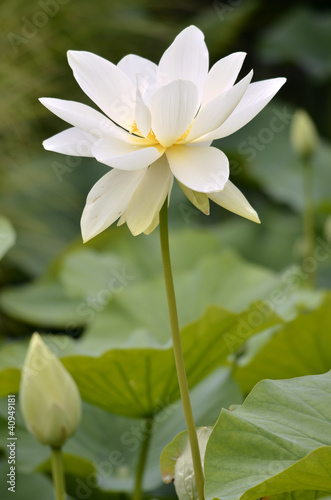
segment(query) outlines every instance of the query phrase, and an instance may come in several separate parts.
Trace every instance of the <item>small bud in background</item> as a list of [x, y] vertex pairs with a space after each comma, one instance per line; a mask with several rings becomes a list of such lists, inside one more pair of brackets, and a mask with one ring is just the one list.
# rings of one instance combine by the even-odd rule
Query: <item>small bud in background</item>
[[331, 215], [329, 215], [326, 219], [324, 227], [324, 233], [326, 240], [328, 244], [331, 244]]
[[305, 110], [300, 109], [295, 112], [292, 122], [290, 132], [290, 138], [292, 146], [297, 155], [302, 159], [307, 159], [311, 157], [315, 152], [317, 148], [319, 140], [317, 130], [314, 123], [308, 114]]
[[[187, 430], [176, 436], [170, 444], [166, 446], [161, 455], [160, 462], [162, 480], [166, 483], [174, 482], [175, 489], [179, 500], [198, 500], [198, 495], [195, 478], [191, 449]], [[207, 443], [213, 429], [212, 427], [201, 427], [197, 429], [197, 435], [201, 460], [203, 466]]]
[[24, 419], [29, 430], [41, 443], [57, 448], [61, 446], [69, 436], [75, 432], [81, 419], [81, 398], [75, 382], [63, 365], [42, 340], [38, 333], [34, 333], [31, 339], [22, 371], [20, 390], [20, 403]]

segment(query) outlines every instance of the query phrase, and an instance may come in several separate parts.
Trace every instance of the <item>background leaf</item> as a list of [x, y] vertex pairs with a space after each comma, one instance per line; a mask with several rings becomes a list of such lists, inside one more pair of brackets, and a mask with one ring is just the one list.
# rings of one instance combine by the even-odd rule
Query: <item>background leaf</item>
[[327, 48], [326, 39], [330, 39], [331, 19], [330, 12], [315, 12], [307, 6], [300, 5], [289, 11], [272, 27], [264, 32], [259, 38], [259, 49], [258, 53], [266, 64], [273, 64], [281, 62], [289, 62], [298, 65], [306, 72], [313, 77], [319, 80], [327, 80], [331, 74], [331, 66]]
[[[179, 396], [178, 382], [174, 362], [173, 349], [170, 342], [167, 346], [148, 348], [132, 348], [107, 350], [100, 356], [84, 355], [78, 342], [77, 348], [80, 353], [62, 358], [62, 362], [75, 379], [83, 399], [88, 402], [114, 413], [133, 418], [148, 418], [158, 410], [160, 403], [165, 401], [169, 404], [175, 401]], [[265, 317], [261, 315], [261, 303], [256, 303], [239, 315], [217, 307], [209, 307], [201, 318], [183, 328], [181, 333], [183, 350], [189, 386], [192, 387], [201, 381], [216, 368], [225, 363], [228, 356], [252, 335], [280, 321], [271, 310]], [[0, 377], [4, 382], [1, 396], [5, 396], [8, 388], [6, 382], [10, 371], [22, 363], [21, 351], [19, 352], [17, 361], [12, 364], [5, 360]], [[253, 314], [258, 314], [260, 319], [259, 324], [244, 331], [239, 326], [246, 323]], [[18, 385], [15, 389], [13, 380], [10, 387], [13, 392], [18, 392]], [[77, 344], [71, 342], [67, 349], [74, 349]]]
[[234, 367], [234, 377], [239, 383], [244, 393], [247, 394], [254, 386], [258, 382], [263, 379], [280, 379], [314, 374], [323, 373], [331, 368], [331, 347], [330, 342], [331, 320], [330, 313], [331, 297], [328, 293], [319, 307], [312, 311], [304, 311], [291, 321], [273, 328], [268, 336], [263, 338], [260, 346], [256, 346], [257, 338], [248, 347], [245, 355], [238, 359]]

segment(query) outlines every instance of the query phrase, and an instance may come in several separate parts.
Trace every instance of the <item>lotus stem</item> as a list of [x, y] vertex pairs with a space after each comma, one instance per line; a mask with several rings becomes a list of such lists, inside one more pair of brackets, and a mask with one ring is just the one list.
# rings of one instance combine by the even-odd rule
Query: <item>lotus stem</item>
[[145, 420], [145, 428], [144, 439], [141, 448], [138, 462], [136, 471], [135, 484], [134, 491], [132, 499], [135, 500], [141, 500], [142, 496], [142, 490], [144, 473], [148, 454], [149, 447], [153, 431], [154, 421], [151, 417]]
[[52, 447], [52, 458], [51, 460], [52, 464], [52, 468], [53, 482], [55, 490], [55, 500], [66, 500], [65, 480], [63, 463], [62, 452], [61, 448]]
[[169, 244], [168, 223], [168, 200], [166, 200], [160, 212], [160, 235], [162, 259], [167, 297], [174, 353], [178, 380], [183, 407], [192, 455], [193, 465], [199, 500], [204, 500], [204, 478], [197, 435], [190, 398], [186, 373], [182, 348], [180, 334], [175, 293], [171, 265]]

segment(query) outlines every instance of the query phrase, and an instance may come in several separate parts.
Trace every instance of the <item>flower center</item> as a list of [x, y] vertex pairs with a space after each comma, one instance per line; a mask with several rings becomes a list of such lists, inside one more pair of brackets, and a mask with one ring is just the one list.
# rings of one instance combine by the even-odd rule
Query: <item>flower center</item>
[[[155, 142], [159, 143], [153, 130], [154, 129], [151, 129], [146, 137], [143, 135], [137, 126], [136, 122], [134, 119], [133, 123], [130, 128], [129, 132], [132, 134], [139, 136], [139, 137], [148, 139], [155, 143]], [[176, 140], [174, 144], [180, 143], [184, 141], [188, 136], [190, 132], [193, 122], [193, 120], [191, 124], [189, 127], [180, 137], [180, 138]]]
[[137, 126], [135, 119], [129, 131], [130, 133], [138, 136], [142, 138], [147, 138], [148, 139], [154, 142], [158, 142], [155, 135], [154, 131], [151, 129], [147, 136], [147, 137], [144, 136], [141, 132]]

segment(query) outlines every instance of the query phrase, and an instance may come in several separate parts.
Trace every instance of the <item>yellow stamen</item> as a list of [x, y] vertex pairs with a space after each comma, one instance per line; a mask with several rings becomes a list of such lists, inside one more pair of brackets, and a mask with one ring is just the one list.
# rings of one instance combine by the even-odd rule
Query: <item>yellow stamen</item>
[[188, 136], [193, 123], [193, 120], [190, 126], [186, 131], [176, 142], [177, 143], [185, 140]]
[[154, 131], [151, 128], [150, 131], [148, 135], [147, 134], [147, 139], [151, 140], [152, 141], [157, 141]]
[[132, 134], [142, 135], [138, 128], [136, 123], [134, 119], [133, 123], [130, 128], [129, 132]]
[[[151, 128], [147, 136], [145, 137], [138, 128], [135, 120], [134, 119], [133, 123], [130, 128], [129, 132], [138, 136], [144, 138], [148, 139], [153, 142], [159, 142], [157, 139], [155, 134], [153, 130]], [[193, 123], [193, 120], [190, 126], [186, 131], [175, 143], [175, 144], [183, 142], [188, 136]]]

